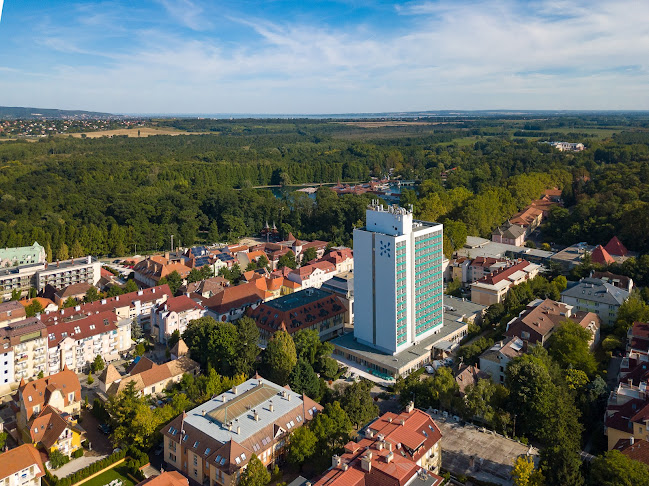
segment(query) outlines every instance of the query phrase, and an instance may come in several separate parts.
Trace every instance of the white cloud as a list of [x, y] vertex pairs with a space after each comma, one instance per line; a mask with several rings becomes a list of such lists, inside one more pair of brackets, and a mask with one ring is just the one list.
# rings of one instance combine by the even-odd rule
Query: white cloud
[[[48, 96], [67, 101], [64, 106], [115, 112], [296, 113], [365, 112], [435, 109], [649, 109], [649, 27], [644, 20], [649, 17], [649, 3], [621, 0], [614, 3], [601, 0], [584, 3], [550, 0], [524, 5], [511, 1], [477, 2], [442, 0], [435, 2], [409, 3], [397, 12], [411, 24], [406, 32], [393, 33], [360, 24], [353, 30], [287, 21], [277, 22], [242, 16], [231, 20], [250, 29], [247, 38], [234, 44], [205, 34], [190, 40], [160, 29], [132, 32], [133, 42], [129, 49], [111, 52], [109, 66], [76, 65], [58, 66], [51, 70], [47, 88], [37, 88], [5, 75], [0, 81], [0, 89], [8, 93], [24, 93], [22, 104], [36, 105], [32, 97], [41, 96], [43, 105]], [[170, 12], [178, 9], [180, 23], [195, 30], [207, 28], [200, 9], [191, 1], [160, 0]], [[76, 43], [58, 39], [52, 46], [75, 54]]]
[[2, 16], [4, 0], [0, 0], [0, 20], [1, 22]]
[[204, 9], [194, 1], [190, 0], [156, 0], [161, 4], [162, 4], [172, 18], [182, 25], [196, 31], [207, 30], [212, 24], [206, 19]]

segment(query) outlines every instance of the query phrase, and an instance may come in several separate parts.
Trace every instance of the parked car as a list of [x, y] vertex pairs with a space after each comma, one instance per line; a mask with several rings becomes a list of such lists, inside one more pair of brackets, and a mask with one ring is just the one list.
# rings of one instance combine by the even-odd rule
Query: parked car
[[435, 372], [435, 369], [430, 365], [426, 365], [425, 369], [427, 373], [432, 374], [436, 373]]
[[103, 423], [98, 425], [98, 430], [102, 432], [102, 433], [106, 435], [110, 434], [111, 430], [111, 429], [110, 425]]

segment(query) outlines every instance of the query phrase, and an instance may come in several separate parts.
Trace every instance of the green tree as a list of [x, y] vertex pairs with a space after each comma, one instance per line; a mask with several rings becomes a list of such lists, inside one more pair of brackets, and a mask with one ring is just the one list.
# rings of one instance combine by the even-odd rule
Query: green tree
[[125, 293], [137, 292], [139, 290], [137, 285], [134, 279], [128, 279], [126, 283], [124, 289]]
[[117, 285], [111, 285], [106, 293], [106, 297], [108, 298], [118, 296], [123, 294], [125, 292]]
[[587, 375], [592, 376], [597, 369], [597, 363], [594, 356], [590, 351], [589, 346], [589, 342], [592, 337], [591, 331], [583, 328], [578, 324], [569, 320], [562, 322], [549, 339], [548, 350], [551, 357], [564, 369], [571, 368], [584, 371]]
[[289, 383], [293, 391], [300, 394], [304, 394], [317, 401], [320, 399], [320, 380], [310, 364], [306, 361], [300, 358], [292, 371], [289, 378]]
[[591, 464], [590, 483], [594, 486], [626, 486], [649, 485], [649, 470], [646, 465], [640, 462], [633, 460], [616, 450], [611, 450], [596, 458]]
[[133, 341], [137, 341], [142, 338], [144, 334], [142, 325], [138, 318], [134, 318], [132, 321], [131, 326], [131, 338]]
[[21, 292], [22, 293], [20, 289], [13, 289], [11, 293], [11, 300], [14, 301], [20, 300], [21, 296]]
[[315, 453], [318, 440], [315, 434], [307, 426], [303, 426], [296, 429], [291, 435], [288, 442], [287, 455], [288, 461], [294, 465], [299, 466], [301, 472], [304, 463], [312, 457]]
[[288, 252], [280, 257], [278, 261], [277, 268], [280, 269], [287, 267], [293, 269], [297, 269], [297, 264], [295, 258], [295, 254], [289, 250]]
[[63, 308], [66, 308], [75, 307], [78, 303], [75, 298], [69, 297], [64, 301], [63, 306]]
[[105, 363], [101, 355], [97, 355], [94, 360], [91, 366], [92, 372], [94, 373], [102, 371], [105, 367]]
[[[173, 295], [175, 295], [182, 284], [183, 280], [180, 274], [175, 270], [174, 270], [165, 277], [163, 277], [168, 285]], [[162, 279], [159, 280], [162, 282]], [[159, 283], [160, 285], [163, 283]]]
[[181, 338], [180, 332], [176, 328], [172, 333], [167, 339], [167, 346], [170, 350], [171, 349], [178, 343]]
[[305, 265], [313, 260], [317, 259], [317, 252], [315, 248], [311, 247], [308, 248], [302, 252], [302, 260], [301, 258], [302, 265]]
[[264, 371], [268, 374], [269, 380], [282, 386], [288, 383], [290, 374], [297, 363], [297, 356], [294, 342], [289, 333], [285, 331], [277, 331], [268, 343], [263, 357], [265, 366]]
[[49, 459], [53, 469], [57, 469], [70, 461], [69, 457], [61, 453], [58, 449], [55, 449], [49, 453]]
[[83, 301], [87, 303], [94, 302], [102, 298], [102, 296], [95, 286], [91, 286], [86, 293]]
[[217, 222], [213, 220], [210, 224], [208, 232], [208, 239], [210, 243], [215, 243], [219, 241], [220, 239]]
[[72, 258], [77, 258], [81, 257], [85, 255], [85, 252], [83, 248], [80, 244], [78, 240], [75, 240], [70, 250], [70, 255], [71, 253]]
[[270, 482], [271, 476], [269, 472], [262, 462], [258, 459], [257, 455], [253, 453], [244, 472], [241, 476], [239, 483], [239, 486], [264, 486]]
[[69, 259], [69, 253], [67, 245], [63, 242], [57, 251], [56, 258], [61, 261]]
[[32, 301], [25, 309], [27, 318], [28, 317], [33, 317], [37, 314], [43, 313], [44, 309], [41, 303], [37, 300], [32, 300]]
[[53, 259], [52, 250], [51, 246], [49, 241], [47, 241], [45, 247], [46, 257], [46, 261], [49, 263], [51, 263]]
[[619, 308], [615, 324], [616, 334], [621, 337], [625, 337], [629, 328], [630, 328], [635, 321], [645, 322], [649, 321], [649, 305], [642, 298], [638, 292], [633, 292], [625, 302]]
[[236, 356], [234, 368], [236, 373], [250, 376], [254, 370], [257, 359], [261, 351], [258, 344], [260, 335], [255, 320], [245, 315], [236, 322], [237, 339], [236, 348]]
[[87, 377], [87, 381], [88, 385], [92, 385], [94, 383], [94, 379], [90, 370]]
[[567, 279], [566, 277], [562, 275], [558, 275], [558, 276], [554, 278], [552, 282], [555, 286], [559, 292], [563, 292], [567, 287]]
[[188, 275], [187, 280], [187, 282], [191, 283], [198, 282], [203, 280], [203, 275], [201, 271], [197, 268], [193, 268]]
[[341, 406], [348, 416], [352, 423], [359, 427], [373, 419], [378, 415], [378, 407], [374, 402], [370, 392], [373, 384], [365, 379], [337, 389], [335, 397], [339, 399]]
[[0, 432], [0, 450], [3, 449], [4, 449], [6, 443], [7, 435], [9, 435], [5, 432]]
[[143, 356], [146, 351], [146, 349], [143, 343], [139, 343], [135, 346], [134, 353], [137, 356]]
[[348, 415], [342, 407], [339, 401], [326, 404], [323, 411], [317, 415], [312, 423], [311, 427], [318, 440], [318, 446], [319, 454], [328, 457], [329, 453], [343, 446], [348, 441], [353, 430], [353, 425]]

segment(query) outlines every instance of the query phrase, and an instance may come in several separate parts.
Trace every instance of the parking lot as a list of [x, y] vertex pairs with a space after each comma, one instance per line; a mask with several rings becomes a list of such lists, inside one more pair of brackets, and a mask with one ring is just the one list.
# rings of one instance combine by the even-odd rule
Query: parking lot
[[442, 468], [449, 471], [455, 475], [462, 475], [507, 486], [513, 485], [510, 475], [515, 460], [518, 456], [530, 454], [538, 465], [539, 458], [538, 450], [534, 448], [496, 434], [491, 431], [471, 425], [463, 425], [452, 417], [445, 418], [442, 414], [436, 414], [429, 411], [442, 432]]

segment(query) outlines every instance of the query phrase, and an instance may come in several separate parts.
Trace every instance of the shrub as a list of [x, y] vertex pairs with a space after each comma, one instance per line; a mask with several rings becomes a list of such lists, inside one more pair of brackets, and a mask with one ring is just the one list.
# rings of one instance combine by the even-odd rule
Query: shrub
[[82, 457], [84, 453], [83, 448], [82, 450], [81, 448], [76, 450], [72, 453], [72, 457], [74, 458], [78, 458]]

